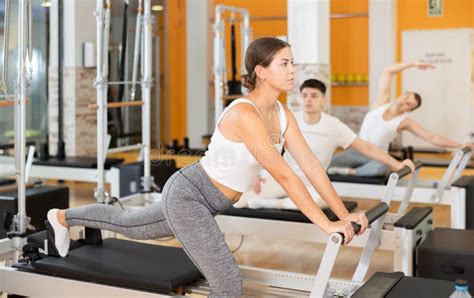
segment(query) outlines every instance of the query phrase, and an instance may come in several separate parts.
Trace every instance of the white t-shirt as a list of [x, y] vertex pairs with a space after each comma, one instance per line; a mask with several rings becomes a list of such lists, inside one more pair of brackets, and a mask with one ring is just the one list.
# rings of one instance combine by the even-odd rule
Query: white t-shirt
[[[321, 112], [321, 117], [319, 123], [309, 124], [304, 121], [303, 114], [302, 112], [296, 112], [294, 114], [300, 129], [304, 137], [310, 148], [325, 169], [327, 169], [330, 163], [336, 148], [341, 147], [345, 149], [350, 146], [357, 136], [351, 129], [337, 118]], [[296, 161], [289, 153], [285, 153], [284, 158], [289, 164], [298, 176], [306, 183], [306, 178]]]
[[387, 103], [380, 106], [373, 110], [368, 112], [364, 118], [359, 134], [360, 138], [369, 142], [375, 145], [383, 150], [388, 151], [389, 145], [392, 140], [397, 136], [398, 132], [398, 128], [400, 124], [408, 115], [407, 113], [397, 116], [392, 119], [387, 121], [383, 119], [384, 112], [390, 107], [390, 103]]

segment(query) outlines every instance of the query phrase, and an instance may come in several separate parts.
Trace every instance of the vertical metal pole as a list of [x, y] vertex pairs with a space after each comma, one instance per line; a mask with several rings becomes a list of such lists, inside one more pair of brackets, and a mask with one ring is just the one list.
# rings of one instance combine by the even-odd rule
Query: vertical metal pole
[[16, 114], [18, 123], [17, 129], [19, 143], [15, 151], [15, 157], [18, 161], [19, 168], [17, 168], [18, 174], [18, 232], [23, 234], [26, 230], [26, 215], [25, 192], [25, 152], [26, 142], [25, 138], [26, 122], [25, 106], [26, 100], [25, 101], [26, 91], [26, 73], [25, 56], [24, 54], [26, 50], [25, 34], [26, 10], [27, 0], [19, 0], [19, 54], [19, 63], [18, 65], [19, 69], [17, 86], [18, 90], [18, 106], [16, 110]]
[[149, 192], [151, 188], [151, 170], [150, 151], [151, 141], [150, 130], [151, 118], [150, 114], [151, 110], [150, 108], [151, 104], [151, 89], [153, 84], [152, 73], [152, 44], [153, 22], [151, 12], [151, 0], [144, 0], [143, 34], [144, 40], [143, 46], [144, 54], [144, 62], [141, 66], [143, 70], [143, 76], [141, 84], [142, 92], [142, 99], [144, 103], [142, 107], [142, 135], [144, 168], [143, 189], [145, 192]]
[[242, 74], [246, 73], [245, 64], [245, 59], [246, 51], [250, 43], [250, 32], [251, 34], [250, 25], [250, 20], [249, 13], [247, 10], [243, 15], [243, 26], [241, 32], [242, 37], [241, 52], [241, 74]]
[[136, 84], [138, 68], [140, 54], [141, 34], [143, 26], [142, 25], [143, 5], [142, 0], [138, 0], [138, 5], [136, 23], [135, 37], [134, 46], [134, 51], [132, 71], [132, 78], [131, 80], [132, 82], [130, 100], [135, 100], [136, 90]]
[[213, 62], [214, 66], [213, 68], [214, 72], [215, 106], [215, 118], [214, 120], [216, 124], [223, 109], [223, 104], [222, 100], [223, 94], [222, 68], [221, 61], [222, 57], [221, 48], [221, 44], [223, 37], [222, 30], [223, 32], [223, 24], [221, 18], [221, 6], [217, 5], [215, 9], [214, 42], [214, 47], [213, 45], [214, 53], [213, 52], [214, 60]]
[[100, 204], [106, 201], [104, 186], [104, 160], [105, 154], [104, 150], [105, 136], [104, 132], [106, 128], [106, 111], [105, 107], [106, 103], [106, 96], [107, 88], [106, 81], [103, 75], [103, 61], [108, 58], [104, 56], [103, 45], [104, 23], [104, 11], [103, 0], [97, 0], [96, 17], [97, 29], [96, 27], [97, 63], [96, 83], [97, 97], [96, 102], [98, 107], [96, 112], [97, 120], [97, 169], [98, 173], [97, 182], [97, 188], [95, 194], [96, 199]]
[[8, 80], [8, 55], [9, 47], [10, 15], [10, 0], [5, 0], [4, 22], [4, 26], [3, 49], [3, 59], [2, 80], [2, 84], [1, 88], [4, 95], [7, 95], [7, 91], [8, 87], [7, 88]]

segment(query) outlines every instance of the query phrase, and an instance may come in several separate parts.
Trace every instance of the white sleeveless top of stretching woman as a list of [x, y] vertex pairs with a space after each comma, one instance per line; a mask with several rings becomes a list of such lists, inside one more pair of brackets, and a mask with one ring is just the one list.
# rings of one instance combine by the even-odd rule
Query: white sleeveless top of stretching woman
[[[252, 155], [246, 146], [244, 142], [235, 142], [227, 139], [220, 131], [219, 124], [223, 116], [236, 105], [243, 103], [253, 105], [257, 110], [261, 117], [262, 116], [256, 105], [250, 100], [244, 98], [240, 98], [235, 100], [223, 111], [216, 124], [215, 131], [212, 136], [208, 149], [203, 157], [200, 161], [201, 165], [209, 176], [221, 184], [231, 189], [242, 193], [250, 190], [252, 184], [255, 180], [262, 167]], [[277, 99], [276, 104], [279, 115], [280, 129], [280, 143], [274, 145], [279, 152], [282, 151], [284, 140], [283, 136], [287, 127], [287, 121], [285, 112], [281, 103]]]
[[400, 124], [408, 115], [408, 113], [403, 114], [399, 115], [388, 121], [383, 119], [383, 116], [386, 110], [390, 107], [390, 103], [382, 105], [373, 110], [368, 112], [365, 117], [362, 124], [359, 134], [360, 138], [365, 140], [373, 144], [386, 151], [388, 151], [389, 145], [392, 140], [396, 137], [398, 133], [397, 131]]

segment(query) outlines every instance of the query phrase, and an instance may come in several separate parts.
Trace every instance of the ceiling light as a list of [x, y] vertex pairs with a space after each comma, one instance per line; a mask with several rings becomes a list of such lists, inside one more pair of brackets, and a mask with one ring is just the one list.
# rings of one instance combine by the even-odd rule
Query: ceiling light
[[43, 1], [41, 4], [42, 7], [50, 7], [51, 5], [51, 1]]

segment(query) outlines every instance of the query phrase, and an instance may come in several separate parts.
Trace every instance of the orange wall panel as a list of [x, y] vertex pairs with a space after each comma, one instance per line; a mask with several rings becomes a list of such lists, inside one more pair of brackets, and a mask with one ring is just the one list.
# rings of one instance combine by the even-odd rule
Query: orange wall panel
[[334, 87], [331, 89], [332, 95], [332, 105], [338, 106], [342, 105], [347, 106], [368, 106], [367, 98], [368, 100], [368, 88], [364, 86], [358, 86], [356, 87]]
[[[369, 55], [368, 42], [368, 17], [354, 17], [352, 18], [332, 18], [330, 21], [330, 52], [331, 74], [368, 74], [368, 59]], [[364, 86], [359, 86], [355, 87], [349, 86], [339, 86], [331, 88], [332, 96], [332, 105], [368, 106], [368, 87]], [[331, 14], [363, 13], [368, 13], [368, 0], [331, 0], [330, 5], [330, 10]]]
[[[181, 143], [182, 138], [186, 136], [186, 129], [187, 125], [186, 116], [186, 30], [186, 13], [185, 0], [169, 0], [165, 3], [168, 15], [167, 22], [168, 34], [167, 38], [168, 50], [168, 60], [165, 67], [168, 73], [169, 81], [168, 89], [169, 103], [169, 111], [162, 111], [169, 114], [170, 118], [169, 129], [170, 140], [179, 139]], [[165, 135], [164, 130], [161, 135]]]
[[[470, 0], [442, 0], [443, 9], [442, 16], [432, 17], [428, 16], [428, 0], [397, 0], [397, 61], [400, 61], [402, 57], [401, 48], [402, 46], [401, 35], [404, 30], [429, 29], [440, 29], [459, 28], [472, 27], [474, 24], [474, 1]], [[400, 76], [397, 79], [397, 89], [399, 95], [401, 91], [401, 81]]]

